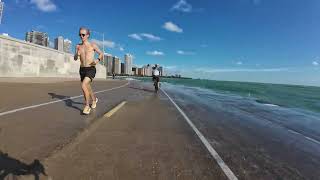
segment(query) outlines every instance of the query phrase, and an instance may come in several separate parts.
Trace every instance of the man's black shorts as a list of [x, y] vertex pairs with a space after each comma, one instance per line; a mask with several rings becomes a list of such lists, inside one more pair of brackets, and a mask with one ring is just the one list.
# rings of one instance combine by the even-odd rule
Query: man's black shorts
[[85, 77], [87, 77], [91, 79], [91, 81], [93, 80], [96, 74], [96, 68], [93, 66], [89, 67], [80, 67], [79, 74], [80, 74], [81, 82], [83, 81]]

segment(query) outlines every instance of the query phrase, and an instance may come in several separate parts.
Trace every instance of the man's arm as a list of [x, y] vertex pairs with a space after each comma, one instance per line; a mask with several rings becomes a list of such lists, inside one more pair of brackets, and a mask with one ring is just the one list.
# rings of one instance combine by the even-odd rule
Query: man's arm
[[92, 46], [95, 52], [99, 54], [99, 58], [93, 62], [96, 64], [100, 63], [98, 62], [102, 60], [103, 60], [103, 56], [104, 58], [103, 53], [95, 43], [92, 43]]
[[77, 45], [75, 49], [75, 53], [74, 58], [75, 61], [78, 60], [79, 55], [80, 57], [79, 50], [79, 45]]

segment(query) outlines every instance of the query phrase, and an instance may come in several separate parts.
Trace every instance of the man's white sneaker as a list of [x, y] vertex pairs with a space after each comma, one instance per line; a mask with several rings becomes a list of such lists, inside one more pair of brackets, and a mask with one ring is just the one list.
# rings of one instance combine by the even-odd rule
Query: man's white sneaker
[[83, 114], [87, 114], [86, 115], [90, 114], [91, 108], [89, 106], [85, 106], [83, 110]]
[[98, 98], [96, 98], [96, 100], [92, 102], [91, 108], [94, 108], [92, 109], [96, 108], [98, 100]]

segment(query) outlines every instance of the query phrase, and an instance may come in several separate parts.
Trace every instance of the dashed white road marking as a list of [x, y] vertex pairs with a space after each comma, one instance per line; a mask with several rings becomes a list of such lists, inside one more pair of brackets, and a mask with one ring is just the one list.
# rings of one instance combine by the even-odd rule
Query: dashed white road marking
[[109, 118], [116, 112], [121, 108], [128, 102], [124, 101], [122, 102], [115, 107], [104, 115], [104, 117], [108, 117]]

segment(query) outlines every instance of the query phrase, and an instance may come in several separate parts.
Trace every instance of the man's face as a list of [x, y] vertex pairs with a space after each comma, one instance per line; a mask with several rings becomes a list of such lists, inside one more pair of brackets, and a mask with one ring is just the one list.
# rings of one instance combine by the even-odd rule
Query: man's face
[[88, 39], [89, 35], [88, 35], [86, 30], [85, 29], [81, 29], [79, 32], [79, 35], [82, 41], [84, 41]]

